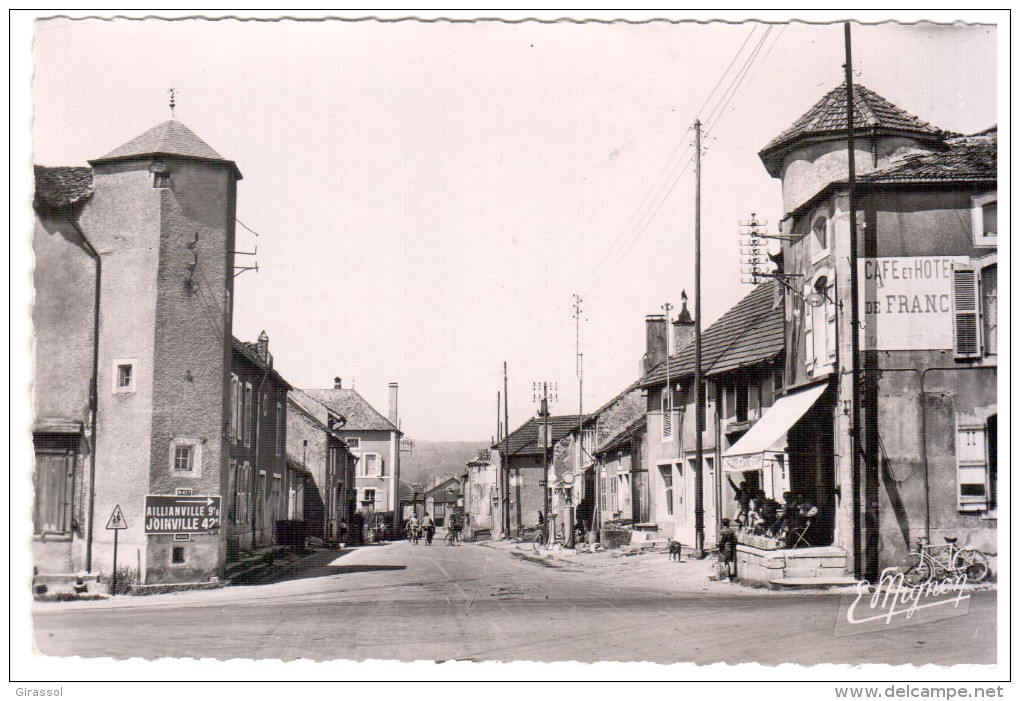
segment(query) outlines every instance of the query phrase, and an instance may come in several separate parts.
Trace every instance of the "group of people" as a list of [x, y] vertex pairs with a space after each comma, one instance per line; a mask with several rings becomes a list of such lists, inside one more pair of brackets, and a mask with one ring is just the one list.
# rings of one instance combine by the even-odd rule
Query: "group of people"
[[767, 497], [764, 490], [753, 488], [743, 481], [737, 487], [731, 479], [727, 478], [735, 493], [737, 509], [732, 520], [737, 530], [741, 530], [757, 535], [766, 535], [777, 538], [792, 547], [797, 544], [791, 542], [790, 534], [796, 531], [802, 533], [818, 512], [818, 507], [803, 498], [800, 494], [788, 491], [783, 493], [783, 503]]
[[420, 519], [416, 515], [412, 515], [405, 525], [408, 539], [415, 545], [424, 537], [426, 545], [431, 545], [436, 529], [434, 520], [426, 511]]
[[[426, 545], [431, 545], [436, 531], [436, 522], [426, 511], [420, 519], [415, 513], [405, 523], [407, 539], [415, 545], [424, 537]], [[462, 514], [452, 513], [447, 517], [446, 524], [448, 535], [446, 541], [447, 545], [455, 545], [459, 540], [464, 524], [464, 518]]]

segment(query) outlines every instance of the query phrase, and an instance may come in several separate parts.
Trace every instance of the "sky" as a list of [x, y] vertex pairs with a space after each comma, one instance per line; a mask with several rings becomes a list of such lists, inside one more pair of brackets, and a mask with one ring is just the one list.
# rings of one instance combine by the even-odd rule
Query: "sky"
[[[580, 294], [585, 411], [598, 407], [635, 380], [644, 348], [644, 316], [694, 294], [693, 122], [705, 124], [702, 170], [702, 323], [709, 324], [751, 290], [739, 281], [738, 224], [757, 212], [773, 232], [782, 215], [779, 182], [767, 175], [756, 153], [842, 80], [843, 28], [840, 24], [677, 23], [617, 24], [564, 23], [278, 22], [54, 19], [35, 24], [32, 161], [42, 165], [84, 165], [170, 117], [167, 89], [176, 89], [176, 117], [241, 170], [236, 218], [257, 235], [238, 225], [238, 250], [256, 250], [259, 269], [236, 278], [234, 335], [250, 341], [266, 330], [277, 368], [295, 387], [327, 388], [338, 375], [385, 414], [388, 382], [399, 382], [401, 428], [419, 440], [487, 440], [495, 435], [504, 360], [509, 372], [511, 428], [534, 416], [533, 382], [557, 383], [556, 414], [578, 411], [573, 294]], [[970, 134], [998, 123], [995, 26], [853, 25], [854, 79], [938, 128]]]

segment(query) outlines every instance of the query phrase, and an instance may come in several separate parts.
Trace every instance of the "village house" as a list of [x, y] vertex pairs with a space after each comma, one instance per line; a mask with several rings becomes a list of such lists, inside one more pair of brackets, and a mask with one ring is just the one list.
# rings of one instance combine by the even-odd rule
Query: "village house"
[[636, 381], [584, 418], [570, 431], [556, 442], [553, 448], [548, 479], [552, 489], [551, 510], [554, 531], [565, 543], [572, 544], [572, 534], [579, 525], [586, 533], [599, 528], [599, 516], [604, 499], [600, 499], [604, 485], [595, 469], [597, 447], [622, 426], [629, 424], [645, 412], [645, 399], [641, 388]]
[[389, 383], [389, 401], [388, 418], [379, 413], [354, 388], [343, 388], [341, 378], [335, 378], [333, 388], [304, 390], [306, 394], [347, 420], [337, 431], [353, 455], [357, 457], [355, 481], [355, 512], [352, 526], [362, 529], [361, 536], [370, 541], [396, 537], [403, 531], [399, 489], [400, 479], [400, 436], [398, 410], [398, 387], [396, 383]]
[[[722, 452], [739, 439], [773, 405], [775, 392], [782, 386], [783, 327], [783, 287], [774, 280], [758, 286], [702, 332], [702, 368], [705, 398], [702, 471], [705, 547], [714, 547], [722, 517], [732, 517], [735, 506], [733, 489], [719, 468]], [[674, 328], [676, 350], [650, 370], [640, 383], [647, 390], [647, 421], [644, 442], [644, 458], [650, 484], [648, 517], [660, 538], [671, 538], [693, 547], [696, 543], [696, 396], [694, 388], [695, 353], [692, 322], [684, 304]], [[664, 353], [668, 322], [660, 314], [646, 317], [648, 348], [645, 359], [651, 365]], [[752, 473], [726, 473], [765, 490], [769, 497], [781, 497], [787, 478], [778, 464], [763, 477]]]
[[464, 508], [466, 517], [465, 536], [471, 539], [492, 538], [501, 532], [501, 515], [498, 464], [493, 464], [490, 460], [490, 450], [486, 448], [481, 450], [476, 458], [468, 462], [464, 480]]
[[268, 349], [269, 339], [263, 330], [256, 343], [246, 343], [234, 338], [229, 387], [230, 412], [227, 432], [229, 445], [229, 477], [226, 495], [227, 560], [234, 561], [240, 551], [277, 543], [277, 521], [288, 519], [290, 486], [287, 482], [288, 473], [286, 461], [287, 439], [287, 396], [291, 387], [273, 367], [273, 358]]
[[463, 513], [463, 487], [461, 479], [457, 477], [445, 477], [437, 479], [435, 484], [424, 492], [424, 510], [431, 515], [437, 526], [443, 526], [447, 524], [448, 517], [454, 513]]
[[37, 591], [58, 591], [68, 580], [92, 587], [98, 574], [112, 572], [114, 531], [106, 528], [116, 507], [120, 508], [119, 565], [137, 571], [132, 577], [142, 583], [207, 581], [224, 573], [226, 549], [225, 528], [211, 525], [189, 534], [146, 533], [146, 495], [222, 495], [228, 491], [228, 378], [231, 361], [234, 232], [237, 182], [242, 176], [233, 161], [223, 158], [179, 121], [168, 120], [82, 167], [36, 167], [34, 254], [34, 439], [36, 456], [33, 552]]
[[[616, 524], [624, 525], [645, 524], [649, 519], [648, 482], [644, 454], [647, 414], [643, 412], [607, 437], [595, 451], [596, 471], [599, 496], [597, 524], [601, 527]], [[602, 537], [601, 542], [606, 545], [606, 537]]]
[[577, 427], [580, 417], [576, 415], [548, 416], [549, 437], [545, 438], [546, 419], [533, 417], [490, 448], [490, 463], [508, 471], [510, 524], [511, 532], [519, 537], [525, 528], [531, 528], [543, 524], [546, 513], [547, 479], [553, 447], [557, 442]]
[[[854, 108], [860, 328], [860, 350], [863, 464], [858, 480], [851, 447], [852, 359], [846, 91], [845, 83], [830, 92], [758, 154], [770, 174], [781, 180], [784, 206], [782, 264], [791, 286], [785, 293], [786, 350], [783, 397], [802, 397], [803, 416], [789, 428], [787, 467], [793, 480], [832, 512], [832, 543], [848, 554], [855, 572], [874, 578], [881, 568], [897, 564], [921, 535], [941, 544], [944, 535], [994, 554], [996, 549], [997, 479], [997, 257], [996, 130], [965, 136], [942, 132], [861, 85], [854, 85]], [[757, 452], [771, 437], [761, 435], [748, 447]], [[734, 457], [746, 460], [747, 449]]]
[[344, 418], [298, 389], [291, 389], [287, 399], [287, 418], [288, 520], [303, 522], [305, 535], [326, 542], [338, 542], [346, 537], [355, 510], [355, 465], [357, 460], [337, 431], [344, 424]]

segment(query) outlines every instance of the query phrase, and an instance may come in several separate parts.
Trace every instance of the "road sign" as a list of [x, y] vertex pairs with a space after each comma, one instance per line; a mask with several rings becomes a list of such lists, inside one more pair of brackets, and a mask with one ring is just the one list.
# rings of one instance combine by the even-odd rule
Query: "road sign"
[[147, 495], [145, 499], [145, 534], [175, 534], [208, 533], [217, 531], [220, 527], [221, 515], [221, 496], [187, 495]]
[[120, 506], [116, 505], [105, 528], [111, 530], [119, 530], [128, 528], [128, 525], [124, 517]]

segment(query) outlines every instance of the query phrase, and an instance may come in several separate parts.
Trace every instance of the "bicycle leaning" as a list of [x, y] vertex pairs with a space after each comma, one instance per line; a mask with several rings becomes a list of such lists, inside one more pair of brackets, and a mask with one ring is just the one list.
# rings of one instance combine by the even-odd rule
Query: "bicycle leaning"
[[925, 584], [937, 576], [941, 578], [963, 574], [968, 582], [975, 583], [983, 581], [989, 575], [989, 567], [986, 554], [970, 546], [961, 548], [956, 546], [957, 538], [944, 537], [945, 545], [930, 545], [926, 537], [919, 537], [915, 548], [902, 560], [899, 569], [907, 585], [914, 586]]

